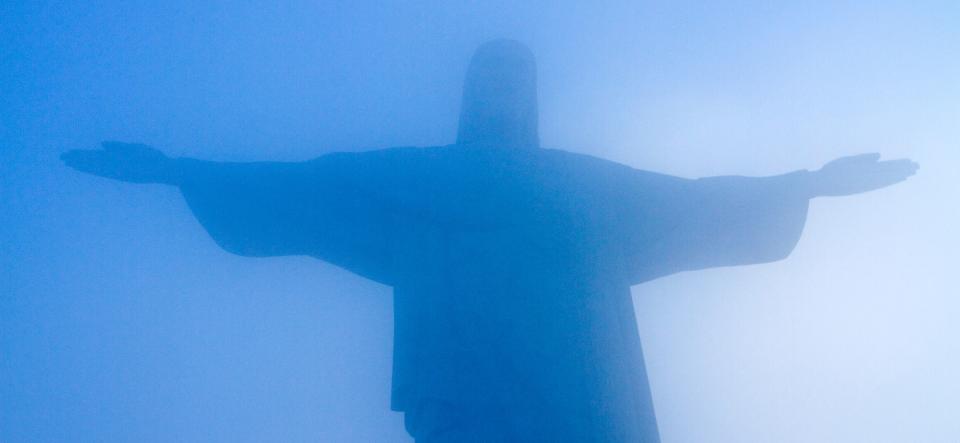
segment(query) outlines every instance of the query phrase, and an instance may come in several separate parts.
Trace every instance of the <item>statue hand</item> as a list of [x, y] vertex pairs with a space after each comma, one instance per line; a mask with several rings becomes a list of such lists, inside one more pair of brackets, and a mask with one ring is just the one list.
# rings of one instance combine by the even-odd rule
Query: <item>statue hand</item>
[[61, 159], [68, 166], [79, 171], [103, 177], [134, 183], [161, 183], [172, 184], [174, 176], [174, 161], [158, 150], [147, 145], [117, 142], [101, 142], [102, 150], [70, 150], [61, 155]]
[[916, 172], [918, 164], [907, 159], [879, 161], [880, 154], [872, 153], [839, 158], [828, 163], [819, 170], [814, 172], [813, 183], [813, 196], [842, 196], [866, 192], [892, 185], [905, 180]]

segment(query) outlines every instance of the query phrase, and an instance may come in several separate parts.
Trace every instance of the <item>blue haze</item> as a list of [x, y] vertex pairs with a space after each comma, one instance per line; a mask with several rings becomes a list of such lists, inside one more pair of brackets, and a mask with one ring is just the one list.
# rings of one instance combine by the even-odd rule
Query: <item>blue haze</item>
[[735, 2], [720, 6], [690, 2], [528, 2], [495, 2], [421, 3], [328, 2], [234, 6], [188, 2], [5, 2], [0, 14], [0, 441], [407, 441], [400, 415], [389, 411], [392, 308], [388, 289], [316, 260], [301, 258], [248, 259], [225, 254], [204, 234], [175, 190], [154, 186], [133, 186], [80, 175], [63, 167], [56, 157], [66, 149], [92, 147], [102, 139], [136, 140], [158, 146], [171, 154], [217, 160], [304, 160], [331, 151], [449, 143], [455, 135], [463, 74], [473, 47], [491, 37], [510, 36], [530, 44], [539, 61], [542, 145], [588, 153], [644, 169], [691, 177], [731, 174], [770, 175], [817, 166], [838, 156], [876, 150], [888, 158], [911, 157], [923, 164], [919, 175], [899, 186], [851, 198], [814, 200], [802, 239], [791, 257], [773, 264], [681, 274], [632, 288], [661, 432], [664, 442], [956, 441], [960, 434], [955, 418], [960, 395], [957, 318], [960, 309], [952, 279], [960, 251], [957, 164], [960, 141], [960, 7], [953, 2], [841, 2], [828, 6]]

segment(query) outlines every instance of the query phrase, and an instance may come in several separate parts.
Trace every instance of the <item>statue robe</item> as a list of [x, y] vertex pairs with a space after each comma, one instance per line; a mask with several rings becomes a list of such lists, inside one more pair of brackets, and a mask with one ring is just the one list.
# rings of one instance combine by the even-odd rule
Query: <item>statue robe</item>
[[680, 271], [773, 261], [787, 256], [798, 239], [806, 216], [807, 198], [794, 190], [795, 174], [764, 178], [724, 177], [690, 180], [637, 170], [593, 157], [548, 149], [513, 150], [467, 145], [426, 148], [396, 148], [356, 153], [335, 153], [302, 163], [215, 163], [181, 159], [184, 172], [181, 189], [192, 211], [217, 243], [229, 252], [247, 256], [309, 255], [393, 287], [395, 315], [392, 409], [409, 412], [425, 399], [443, 400], [509, 441], [620, 442], [655, 442], [659, 440], [629, 286]]

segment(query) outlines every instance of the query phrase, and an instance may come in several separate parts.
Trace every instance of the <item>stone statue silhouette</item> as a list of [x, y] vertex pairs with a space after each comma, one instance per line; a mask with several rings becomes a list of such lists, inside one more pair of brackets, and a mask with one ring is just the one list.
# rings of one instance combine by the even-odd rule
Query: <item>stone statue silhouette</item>
[[536, 73], [533, 54], [518, 42], [497, 39], [478, 48], [467, 71], [457, 143], [438, 147], [402, 147], [354, 153], [334, 153], [301, 163], [221, 163], [169, 157], [146, 145], [105, 142], [102, 150], [73, 150], [61, 156], [67, 165], [84, 172], [121, 181], [178, 185], [197, 219], [224, 250], [246, 256], [309, 255], [394, 288], [395, 317], [392, 409], [404, 412], [407, 431], [419, 442], [658, 442], [659, 436], [632, 305], [630, 286], [680, 271], [776, 261], [787, 256], [799, 239], [811, 197], [856, 194], [898, 183], [914, 173], [917, 165], [908, 160], [880, 161], [877, 153], [837, 159], [816, 171], [799, 171], [773, 177], [715, 177], [692, 180], [643, 171], [589, 156], [538, 146]]

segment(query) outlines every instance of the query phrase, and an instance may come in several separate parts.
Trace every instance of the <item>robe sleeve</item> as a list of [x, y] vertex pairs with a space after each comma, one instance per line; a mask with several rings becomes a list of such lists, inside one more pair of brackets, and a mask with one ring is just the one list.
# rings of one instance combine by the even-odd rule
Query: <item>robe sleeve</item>
[[194, 215], [217, 244], [227, 251], [238, 255], [257, 257], [296, 255], [313, 256], [384, 284], [390, 284], [393, 278], [398, 221], [394, 196], [396, 189], [396, 169], [411, 151], [402, 147], [388, 150], [329, 154], [310, 161], [295, 163], [260, 162], [250, 163], [223, 163], [184, 159], [178, 160], [180, 189]]
[[636, 225], [635, 230], [649, 229], [648, 233], [633, 235], [628, 256], [632, 284], [679, 272], [726, 266], [733, 266], [765, 263], [784, 259], [791, 253], [800, 238], [806, 218], [809, 198], [805, 191], [806, 170], [788, 174], [769, 177], [749, 177], [727, 176], [689, 180], [663, 176], [662, 180], [646, 180], [655, 184], [649, 187], [658, 196], [645, 198], [641, 211], [650, 221]]

